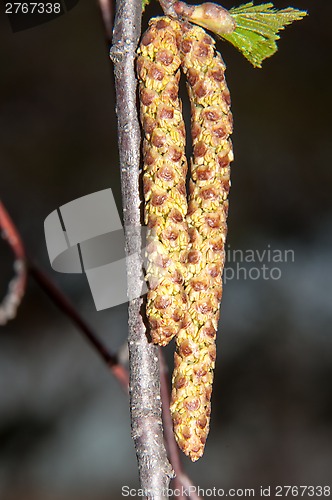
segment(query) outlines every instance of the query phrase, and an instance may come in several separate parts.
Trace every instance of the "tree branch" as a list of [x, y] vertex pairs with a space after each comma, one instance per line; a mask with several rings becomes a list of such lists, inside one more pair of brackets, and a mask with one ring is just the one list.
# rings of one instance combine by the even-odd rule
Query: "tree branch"
[[18, 309], [25, 293], [27, 278], [26, 259], [24, 247], [19, 234], [3, 204], [0, 199], [0, 228], [2, 236], [10, 246], [15, 256], [14, 268], [15, 272], [14, 278], [10, 281], [7, 294], [0, 304], [0, 325], [4, 325], [11, 319], [15, 318]]
[[108, 42], [111, 43], [112, 38], [113, 26], [113, 0], [98, 0], [98, 2], [101, 14], [103, 21], [106, 37]]
[[28, 266], [29, 272], [36, 282], [45, 292], [56, 306], [75, 324], [90, 344], [106, 364], [126, 392], [128, 391], [129, 381], [128, 373], [126, 369], [119, 361], [118, 356], [107, 348], [89, 325], [80, 315], [73, 305], [69, 300], [46, 275], [46, 274], [29, 261]]
[[[77, 327], [107, 365], [127, 393], [128, 389], [129, 379], [127, 371], [121, 364], [116, 354], [111, 352], [98, 337], [91, 327], [88, 325], [65, 295], [62, 293], [47, 275], [31, 262], [26, 255], [25, 247], [18, 230], [3, 204], [0, 202], [0, 229], [2, 230], [4, 237], [8, 242], [13, 250], [17, 260], [20, 264], [23, 271], [17, 277], [18, 284], [17, 285], [19, 297], [23, 296], [26, 286], [28, 271], [30, 276], [34, 278], [36, 282], [45, 292], [53, 302]], [[1, 324], [1, 316], [3, 304], [0, 305], [0, 326]]]
[[[136, 95], [137, 83], [134, 68], [135, 53], [141, 29], [141, 17], [142, 11], [141, 0], [117, 0], [113, 39], [113, 44], [110, 55], [114, 65], [116, 96], [123, 208], [126, 244], [128, 291], [128, 297], [139, 297], [143, 283], [141, 251], [141, 234], [140, 227], [141, 219], [139, 187], [140, 147], [140, 130], [138, 121]], [[143, 301], [140, 297], [129, 302], [129, 353], [130, 375], [130, 399], [132, 434], [136, 448], [141, 486], [148, 498], [159, 499], [167, 497], [167, 491], [173, 472], [167, 458], [163, 440], [159, 371], [158, 348], [148, 342], [141, 312]]]

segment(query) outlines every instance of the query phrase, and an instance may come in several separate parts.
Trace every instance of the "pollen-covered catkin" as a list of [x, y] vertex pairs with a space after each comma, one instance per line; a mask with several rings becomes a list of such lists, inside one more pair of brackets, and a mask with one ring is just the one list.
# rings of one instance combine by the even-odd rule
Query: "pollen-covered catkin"
[[191, 178], [187, 222], [190, 239], [185, 290], [188, 297], [188, 309], [190, 320], [186, 328], [181, 329], [176, 339], [177, 348], [173, 378], [171, 409], [176, 440], [185, 454], [194, 462], [202, 456], [209, 428], [213, 374], [216, 355], [215, 340], [222, 294], [222, 274], [225, 256], [224, 248], [227, 230], [226, 221], [228, 209], [228, 195], [230, 183], [230, 163], [233, 159], [232, 146], [229, 136], [232, 131], [232, 116], [230, 110], [230, 96], [224, 76], [225, 66], [220, 54], [214, 50], [214, 40], [201, 28], [183, 24], [183, 34], [181, 44], [182, 66], [187, 79], [187, 85], [192, 108], [191, 130], [193, 143], [193, 157], [191, 163]]
[[147, 315], [150, 326], [152, 342], [165, 346], [182, 327], [187, 305], [187, 299], [184, 288], [185, 261], [189, 238], [185, 219], [187, 212], [186, 185], [187, 162], [185, 155], [185, 130], [181, 104], [178, 97], [178, 89], [180, 74], [179, 32], [180, 26], [178, 22], [167, 17], [152, 19], [143, 37], [138, 52], [137, 67], [139, 82], [141, 124], [144, 130], [143, 160], [144, 164], [143, 182], [145, 205], [145, 222], [148, 226], [147, 245], [147, 278], [149, 282], [149, 290], [147, 298]]

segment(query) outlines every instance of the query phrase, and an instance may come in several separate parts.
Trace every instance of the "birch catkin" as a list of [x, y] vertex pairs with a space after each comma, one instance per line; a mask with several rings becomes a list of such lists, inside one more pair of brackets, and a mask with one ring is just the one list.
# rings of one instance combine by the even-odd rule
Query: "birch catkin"
[[150, 325], [152, 342], [165, 346], [183, 325], [187, 304], [187, 299], [184, 288], [185, 261], [189, 238], [185, 219], [187, 211], [186, 190], [185, 182], [187, 170], [187, 163], [185, 155], [185, 129], [180, 102], [178, 96], [178, 87], [180, 75], [179, 31], [180, 27], [179, 23], [166, 17], [152, 19], [139, 47], [137, 64], [140, 87], [141, 120], [144, 131], [144, 174], [143, 178], [145, 205], [145, 222], [148, 226], [147, 249], [147, 278], [149, 282], [149, 290], [147, 298], [147, 315]]
[[[228, 204], [229, 179], [232, 148], [229, 136], [232, 130], [232, 117], [230, 111], [230, 98], [224, 76], [225, 66], [219, 54], [215, 52], [213, 39], [200, 28], [166, 18], [157, 18], [150, 21], [149, 29], [142, 38], [137, 65], [140, 82], [141, 119], [145, 135], [144, 144], [144, 173], [145, 221], [148, 226], [147, 275], [150, 287], [147, 302], [147, 312], [153, 342], [164, 346], [176, 335], [176, 348], [171, 407], [175, 436], [180, 448], [194, 461], [202, 456], [209, 428], [211, 393], [216, 352], [215, 341], [222, 290], [221, 278], [224, 264], [224, 248], [227, 229], [226, 223]], [[178, 96], [179, 71], [180, 63], [187, 79], [187, 85], [192, 108], [192, 123], [191, 127], [193, 147], [189, 201], [187, 208], [185, 181], [187, 170], [185, 154], [185, 132], [181, 106]]]
[[222, 295], [222, 273], [224, 265], [224, 248], [227, 229], [226, 222], [228, 207], [227, 199], [230, 185], [230, 163], [233, 159], [231, 142], [229, 136], [232, 131], [232, 116], [230, 112], [230, 96], [224, 77], [225, 66], [220, 54], [215, 51], [213, 39], [201, 28], [183, 24], [183, 33], [181, 45], [183, 71], [186, 75], [189, 95], [192, 107], [192, 123], [193, 157], [191, 163], [191, 174], [189, 203], [187, 220], [190, 239], [185, 290], [188, 297], [188, 308], [190, 320], [186, 328], [181, 329], [176, 339], [177, 348], [173, 378], [171, 409], [176, 439], [181, 449], [194, 461], [202, 456], [209, 429], [211, 392], [216, 354], [215, 339], [219, 315], [219, 308]]
[[[215, 340], [222, 294], [222, 275], [225, 257], [225, 243], [227, 230], [228, 196], [230, 184], [230, 164], [233, 158], [230, 136], [232, 132], [232, 116], [230, 110], [230, 96], [224, 76], [225, 66], [220, 54], [214, 50], [214, 41], [203, 29], [186, 22], [191, 21], [212, 31], [235, 45], [255, 67], [261, 67], [262, 61], [276, 52], [279, 31], [295, 20], [302, 19], [307, 12], [289, 8], [278, 11], [270, 3], [256, 6], [251, 2], [228, 11], [216, 4], [209, 3], [193, 6], [180, 1], [174, 3], [173, 9], [184, 21], [180, 22], [166, 18], [152, 19], [139, 49], [138, 70], [140, 81], [141, 118], [145, 134], [144, 147], [144, 177], [145, 219], [148, 226], [148, 260], [147, 273], [150, 286], [147, 308], [153, 342], [165, 345], [176, 335], [176, 346], [171, 405], [175, 436], [180, 447], [194, 462], [202, 456], [209, 429], [213, 372], [216, 356]], [[187, 86], [192, 108], [191, 128], [193, 147], [189, 200], [187, 208], [185, 182], [187, 168], [184, 150], [185, 133], [181, 107], [178, 97], [179, 70], [180, 64], [187, 79]]]

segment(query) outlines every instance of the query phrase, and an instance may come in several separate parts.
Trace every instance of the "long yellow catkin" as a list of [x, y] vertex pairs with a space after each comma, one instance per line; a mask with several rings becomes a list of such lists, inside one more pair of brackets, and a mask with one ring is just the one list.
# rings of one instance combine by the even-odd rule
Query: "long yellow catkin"
[[188, 309], [190, 321], [177, 335], [171, 406], [175, 436], [182, 451], [194, 461], [198, 460], [203, 454], [209, 427], [211, 407], [210, 403], [216, 354], [215, 340], [222, 294], [222, 274], [225, 256], [224, 248], [227, 230], [226, 221], [228, 209], [227, 199], [230, 185], [230, 163], [233, 159], [232, 146], [229, 136], [232, 131], [232, 116], [230, 110], [230, 96], [224, 76], [225, 66], [220, 54], [214, 50], [214, 41], [203, 29], [189, 25], [183, 25], [181, 46], [183, 71], [186, 75], [189, 95], [192, 107], [192, 124], [193, 156], [191, 164], [191, 176], [189, 202], [187, 220], [190, 239], [185, 290], [188, 297]]
[[184, 288], [186, 254], [189, 240], [186, 221], [187, 205], [185, 180], [187, 172], [187, 163], [185, 155], [185, 130], [181, 104], [178, 97], [178, 89], [180, 74], [179, 32], [180, 26], [178, 22], [166, 17], [152, 19], [147, 30], [142, 38], [138, 53], [137, 67], [139, 80], [141, 122], [144, 130], [144, 174], [143, 178], [145, 205], [145, 222], [148, 226], [147, 249], [147, 278], [149, 282], [146, 311], [150, 326], [152, 342], [165, 346], [179, 331], [184, 325], [184, 320], [187, 307], [187, 299]]

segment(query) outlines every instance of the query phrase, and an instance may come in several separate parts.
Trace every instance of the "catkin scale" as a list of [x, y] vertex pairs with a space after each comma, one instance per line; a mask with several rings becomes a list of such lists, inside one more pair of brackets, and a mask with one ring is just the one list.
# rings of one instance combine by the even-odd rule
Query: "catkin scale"
[[231, 142], [229, 136], [232, 131], [232, 116], [230, 110], [230, 97], [224, 76], [225, 66], [219, 53], [215, 52], [213, 39], [201, 28], [183, 23], [183, 31], [181, 43], [182, 67], [187, 79], [187, 86], [192, 110], [191, 127], [193, 146], [189, 200], [187, 216], [188, 232], [190, 237], [185, 285], [185, 291], [188, 298], [188, 309], [189, 319], [187, 328], [182, 328], [176, 338], [175, 366], [173, 375], [171, 408], [175, 437], [182, 451], [194, 461], [202, 457], [209, 428], [213, 374], [216, 356], [215, 340], [219, 316], [219, 310], [222, 294], [222, 272], [224, 265], [225, 253], [224, 248], [227, 230], [228, 196], [230, 184], [230, 163], [233, 159]]
[[143, 185], [145, 204], [145, 222], [148, 226], [147, 243], [147, 278], [149, 282], [146, 311], [150, 327], [152, 342], [165, 346], [179, 331], [184, 325], [187, 306], [187, 297], [184, 291], [184, 285], [186, 268], [185, 261], [189, 238], [186, 221], [187, 205], [185, 182], [187, 171], [187, 163], [185, 155], [185, 128], [178, 93], [181, 61], [179, 51], [179, 42], [180, 26], [178, 22], [167, 17], [151, 19], [148, 29], [143, 36], [138, 52], [137, 69], [139, 79], [140, 107], [141, 122], [144, 132], [143, 157], [144, 165]]

